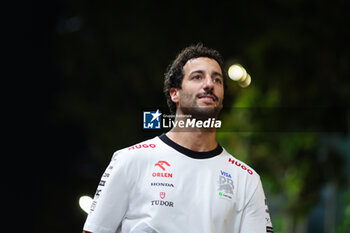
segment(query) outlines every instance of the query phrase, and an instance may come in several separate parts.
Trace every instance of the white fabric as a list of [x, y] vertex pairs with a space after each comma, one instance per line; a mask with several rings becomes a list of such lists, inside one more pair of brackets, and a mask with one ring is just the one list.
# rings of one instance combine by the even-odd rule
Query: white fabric
[[201, 233], [259, 233], [272, 232], [270, 217], [268, 212], [264, 193], [259, 175], [247, 165], [236, 159], [224, 150], [219, 155], [204, 159], [195, 159], [182, 153], [165, 143], [158, 137], [116, 152], [102, 177], [96, 192], [90, 212], [84, 226], [84, 230], [96, 233]]

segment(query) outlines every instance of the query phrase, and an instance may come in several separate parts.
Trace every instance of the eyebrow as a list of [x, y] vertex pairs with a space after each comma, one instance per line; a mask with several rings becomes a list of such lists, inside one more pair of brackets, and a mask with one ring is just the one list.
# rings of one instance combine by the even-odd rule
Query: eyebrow
[[[189, 75], [189, 76], [195, 73], [205, 74], [204, 73], [204, 71], [202, 70], [194, 70], [196, 71], [192, 71]], [[211, 75], [220, 76], [222, 79], [223, 77], [224, 76], [220, 73], [215, 71], [211, 73], [213, 74]]]

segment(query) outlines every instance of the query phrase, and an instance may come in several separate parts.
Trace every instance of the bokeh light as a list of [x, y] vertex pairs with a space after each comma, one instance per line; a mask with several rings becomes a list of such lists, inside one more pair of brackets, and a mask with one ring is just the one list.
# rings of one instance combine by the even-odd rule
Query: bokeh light
[[79, 205], [84, 212], [89, 213], [90, 208], [93, 200], [92, 199], [91, 197], [87, 196], [81, 196], [79, 199]]
[[239, 85], [240, 86], [244, 88], [247, 87], [251, 84], [251, 77], [243, 66], [239, 64], [234, 64], [230, 66], [228, 70], [228, 75], [232, 81], [237, 81]]

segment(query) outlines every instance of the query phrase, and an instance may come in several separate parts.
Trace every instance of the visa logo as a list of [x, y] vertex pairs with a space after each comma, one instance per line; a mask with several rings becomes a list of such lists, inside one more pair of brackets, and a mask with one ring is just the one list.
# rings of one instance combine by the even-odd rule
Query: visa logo
[[224, 176], [228, 178], [231, 178], [231, 175], [230, 174], [220, 170], [222, 176]]

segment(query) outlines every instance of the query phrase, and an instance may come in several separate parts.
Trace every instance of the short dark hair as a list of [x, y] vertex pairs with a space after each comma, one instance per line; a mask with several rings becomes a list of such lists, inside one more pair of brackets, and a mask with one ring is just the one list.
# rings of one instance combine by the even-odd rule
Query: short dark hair
[[218, 51], [206, 47], [201, 43], [197, 43], [199, 44], [189, 46], [181, 51], [176, 58], [168, 68], [165, 74], [164, 88], [163, 90], [166, 97], [167, 103], [171, 113], [174, 114], [176, 113], [176, 104], [171, 100], [170, 93], [170, 88], [176, 88], [181, 89], [183, 79], [184, 75], [183, 68], [187, 61], [194, 58], [207, 57], [213, 59], [217, 61], [221, 69], [223, 75], [224, 89], [226, 89], [226, 85], [227, 77], [226, 73], [224, 70], [224, 66], [222, 57]]

